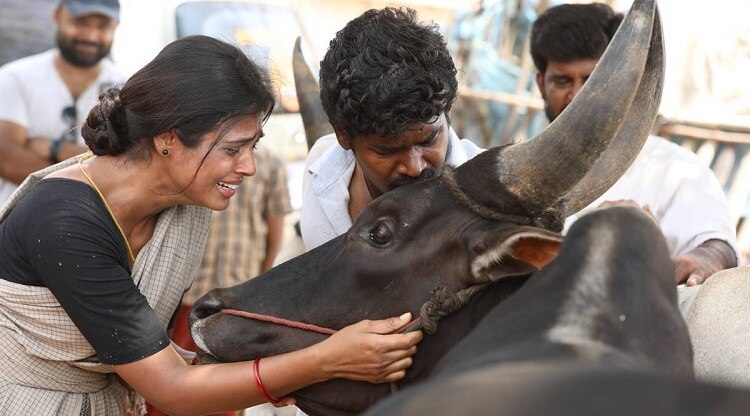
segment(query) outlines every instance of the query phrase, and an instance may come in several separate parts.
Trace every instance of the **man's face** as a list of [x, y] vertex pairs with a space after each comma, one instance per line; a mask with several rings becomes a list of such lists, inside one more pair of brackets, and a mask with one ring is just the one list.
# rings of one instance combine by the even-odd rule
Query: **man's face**
[[444, 114], [431, 124], [418, 125], [395, 138], [387, 138], [373, 134], [357, 136], [354, 140], [338, 137], [343, 148], [352, 149], [359, 164], [363, 171], [367, 185], [373, 198], [395, 188], [421, 179], [420, 175], [427, 177], [444, 164], [448, 152], [449, 142], [449, 125]]
[[112, 44], [117, 21], [102, 15], [94, 14], [77, 17], [71, 15], [66, 7], [62, 6], [56, 10], [55, 18], [58, 28], [56, 39], [58, 47], [63, 58], [72, 65], [80, 67], [92, 67], [109, 54]]
[[567, 107], [583, 86], [595, 68], [599, 59], [581, 59], [565, 62], [549, 61], [547, 68], [545, 73], [537, 73], [536, 81], [545, 102], [545, 112], [549, 120], [552, 121]]

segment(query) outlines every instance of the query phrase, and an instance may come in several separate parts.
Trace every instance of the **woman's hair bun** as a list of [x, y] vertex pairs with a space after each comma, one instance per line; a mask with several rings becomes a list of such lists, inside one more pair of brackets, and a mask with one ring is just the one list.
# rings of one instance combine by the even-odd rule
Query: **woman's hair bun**
[[120, 98], [120, 88], [116, 86], [108, 89], [99, 96], [99, 102], [91, 109], [85, 122], [82, 127], [81, 132], [86, 143], [93, 153], [97, 155], [115, 155], [123, 153], [129, 147], [130, 143], [123, 137], [121, 137], [119, 127], [123, 126], [122, 119], [124, 113], [123, 109], [123, 105]]

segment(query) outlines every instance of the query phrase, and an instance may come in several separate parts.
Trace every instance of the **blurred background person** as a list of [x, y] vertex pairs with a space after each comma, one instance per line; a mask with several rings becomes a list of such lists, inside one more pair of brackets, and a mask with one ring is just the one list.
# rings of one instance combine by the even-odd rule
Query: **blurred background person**
[[[677, 284], [699, 285], [714, 273], [737, 265], [736, 235], [727, 200], [719, 183], [711, 169], [701, 163], [695, 154], [661, 137], [650, 136], [635, 161], [620, 179], [598, 199], [576, 216], [591, 208], [620, 204], [640, 205], [650, 212], [662, 229], [668, 244], [675, 268], [675, 279]], [[602, 3], [586, 4], [565, 4], [549, 8], [534, 22], [531, 32], [530, 51], [537, 69], [536, 82], [545, 103], [545, 112], [550, 123], [570, 104], [588, 79], [618, 28], [623, 18], [622, 13], [615, 13], [611, 7]]]
[[86, 151], [80, 132], [80, 124], [97, 101], [100, 94], [111, 86], [123, 83], [125, 78], [108, 57], [119, 20], [119, 0], [62, 0], [54, 11], [53, 18], [56, 29], [56, 48], [11, 62], [0, 68], [0, 139], [0, 206], [28, 174]]

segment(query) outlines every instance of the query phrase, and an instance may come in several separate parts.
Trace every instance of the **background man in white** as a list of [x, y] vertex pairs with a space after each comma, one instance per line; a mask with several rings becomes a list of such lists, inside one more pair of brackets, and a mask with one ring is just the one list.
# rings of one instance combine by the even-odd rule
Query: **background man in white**
[[19, 183], [30, 173], [67, 158], [85, 151], [79, 127], [85, 117], [96, 102], [100, 93], [113, 85], [124, 83], [124, 77], [106, 57], [109, 53], [119, 17], [119, 0], [62, 0], [54, 12], [54, 22], [57, 28], [56, 42], [58, 48], [11, 62], [0, 68], [0, 138], [0, 206], [7, 199]]

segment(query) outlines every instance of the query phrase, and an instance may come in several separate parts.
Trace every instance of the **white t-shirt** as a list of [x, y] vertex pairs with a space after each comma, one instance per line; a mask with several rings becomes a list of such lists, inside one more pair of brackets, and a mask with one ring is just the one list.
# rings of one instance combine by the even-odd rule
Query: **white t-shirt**
[[736, 232], [726, 197], [714, 173], [698, 159], [696, 155], [672, 142], [657, 136], [650, 136], [645, 143], [643, 148], [633, 163], [621, 178], [606, 192], [586, 208], [566, 219], [565, 231], [579, 217], [589, 211], [598, 207], [602, 202], [610, 200], [632, 199], [642, 206], [648, 204], [664, 234], [672, 257], [688, 253], [709, 239], [723, 240], [729, 244], [737, 256]]
[[[355, 169], [355, 158], [352, 151], [343, 149], [338, 143], [335, 135], [331, 134], [318, 139], [308, 154], [303, 183], [303, 195], [300, 219], [302, 237], [306, 250], [314, 248], [346, 232], [352, 225], [352, 220], [349, 214], [348, 205], [350, 197], [348, 187]], [[454, 130], [449, 128], [449, 150], [445, 164], [456, 167], [484, 151], [469, 140], [458, 138]]]
[[[126, 79], [109, 59], [102, 59], [100, 73], [96, 81], [91, 85], [75, 100], [55, 68], [53, 59], [58, 50], [52, 49], [47, 51], [8, 63], [0, 68], [0, 120], [16, 123], [27, 129], [27, 137], [43, 137], [51, 139], [58, 138], [71, 127], [62, 116], [62, 110], [75, 103], [77, 114], [76, 125], [80, 127], [92, 107], [97, 103], [99, 94], [113, 85], [122, 85]], [[0, 178], [0, 206], [4, 203], [17, 186], [16, 184]], [[79, 144], [84, 145], [79, 127], [77, 133]]]

